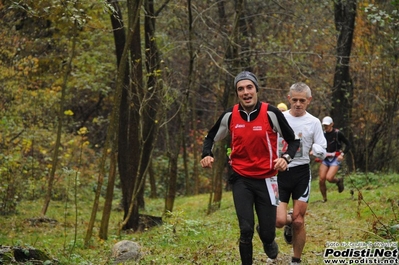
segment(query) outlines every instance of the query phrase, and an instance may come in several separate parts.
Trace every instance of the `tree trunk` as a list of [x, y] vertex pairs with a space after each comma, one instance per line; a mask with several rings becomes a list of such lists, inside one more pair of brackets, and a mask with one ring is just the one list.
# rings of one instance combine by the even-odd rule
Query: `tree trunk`
[[[195, 90], [193, 86], [195, 77], [194, 67], [195, 57], [195, 53], [193, 45], [194, 37], [193, 25], [192, 6], [191, 0], [187, 0], [188, 18], [188, 39], [188, 54], [189, 58], [188, 73], [188, 83], [186, 92], [186, 96], [184, 99], [184, 105], [186, 109], [189, 107], [190, 96], [194, 99], [191, 101], [195, 103], [194, 94], [191, 90]], [[182, 133], [183, 157], [185, 173], [186, 193], [187, 195], [191, 193], [190, 183], [190, 177], [188, 171], [188, 159], [186, 141], [186, 133], [189, 128], [185, 126], [187, 124], [186, 120], [188, 119], [188, 110], [184, 110], [180, 113], [183, 115], [182, 122]], [[197, 156], [198, 158], [197, 150], [194, 148], [194, 173], [192, 177], [193, 182], [195, 186], [194, 190], [194, 194], [198, 194], [198, 170], [195, 170], [197, 167]], [[195, 113], [195, 105], [191, 105], [191, 113]], [[195, 120], [192, 120], [192, 124], [196, 122]], [[192, 142], [196, 142], [194, 137]], [[192, 136], [195, 137], [195, 135]]]
[[210, 205], [208, 205], [208, 214], [209, 214], [219, 209], [221, 204], [223, 188], [222, 181], [223, 177], [223, 173], [226, 165], [226, 153], [225, 140], [216, 143], [214, 147], [214, 156], [217, 157], [214, 164], [214, 168], [212, 176], [212, 190], [210, 196], [212, 197], [209, 201]]
[[[188, 107], [190, 92], [193, 81], [194, 55], [192, 44], [193, 32], [192, 27], [192, 23], [191, 0], [187, 0], [188, 10], [188, 27], [189, 37], [187, 45], [188, 45], [189, 59], [188, 82], [187, 89], [183, 93], [183, 97], [181, 105], [181, 110], [177, 117], [180, 119], [178, 132], [177, 133], [178, 137], [173, 139], [169, 137], [167, 138], [173, 142], [168, 141], [169, 173], [169, 177], [167, 193], [165, 200], [165, 212], [172, 212], [177, 189], [176, 184], [177, 184], [178, 166], [177, 166], [180, 147], [183, 149], [183, 159], [185, 176], [186, 190], [187, 195], [189, 192], [189, 182], [187, 154], [186, 143], [185, 139], [187, 131]], [[177, 111], [180, 107], [176, 107]], [[166, 132], [169, 135], [168, 129]]]
[[[149, 102], [145, 105], [144, 122], [145, 126], [143, 136], [145, 136], [143, 153], [144, 157], [141, 168], [142, 170], [140, 173], [141, 182], [144, 183], [145, 176], [151, 162], [152, 154], [157, 137], [159, 128], [158, 124], [158, 119], [160, 103], [160, 95], [163, 89], [162, 85], [159, 81], [161, 70], [161, 64], [160, 53], [156, 41], [156, 19], [157, 15], [154, 9], [154, 2], [146, 0], [145, 3], [145, 14], [144, 22], [146, 67], [148, 77], [147, 84], [147, 100]], [[140, 206], [144, 207], [144, 185], [140, 184]]]
[[155, 174], [153, 168], [152, 164], [153, 164], [151, 159], [150, 165], [148, 171], [150, 186], [150, 198], [156, 198], [157, 196], [157, 190]]
[[173, 211], [175, 196], [176, 198], [176, 193], [177, 173], [177, 168], [178, 152], [174, 152], [169, 154], [169, 176], [168, 189], [166, 198], [165, 203], [165, 213], [167, 212], [171, 212]]
[[102, 239], [107, 240], [108, 228], [109, 220], [111, 215], [113, 198], [114, 190], [114, 185], [116, 177], [116, 173], [117, 167], [116, 168], [117, 160], [117, 154], [113, 153], [110, 160], [110, 168], [109, 172], [108, 181], [104, 206], [101, 222], [99, 233], [99, 238]]
[[[178, 127], [166, 128], [167, 148], [167, 152], [169, 160], [168, 177], [168, 183], [167, 192], [165, 200], [165, 212], [172, 212], [173, 210], [177, 189], [176, 184], [177, 186], [178, 165], [177, 167], [178, 162], [179, 148], [183, 142], [181, 138], [184, 137], [182, 130], [180, 115], [177, 115], [177, 119], [178, 119], [176, 123]], [[169, 137], [172, 135], [177, 135], [177, 139]], [[179, 108], [176, 103], [175, 105], [176, 112]]]
[[[116, 175], [117, 166], [116, 166], [118, 159], [117, 148], [118, 147], [114, 146], [111, 156], [110, 164], [110, 168], [107, 188], [100, 228], [99, 233], [99, 238], [106, 240], [107, 238], [109, 219], [111, 214], [112, 208], [114, 186]], [[122, 57], [124, 46], [126, 41], [126, 37], [125, 30], [123, 22], [122, 15], [118, 2], [108, 0], [108, 3], [113, 6], [114, 12], [110, 17], [114, 35], [115, 50], [116, 54], [117, 61], [117, 65], [119, 68]], [[123, 76], [123, 86], [126, 87], [128, 86], [128, 70], [127, 66]]]
[[[132, 30], [129, 29], [126, 42], [124, 44], [122, 53], [120, 57], [118, 68], [118, 73], [112, 111], [107, 132], [107, 137], [104, 145], [99, 167], [98, 181], [97, 188], [91, 214], [90, 220], [88, 225], [84, 242], [85, 247], [89, 247], [89, 242], [91, 238], [95, 220], [98, 209], [99, 199], [102, 185], [105, 173], [105, 168], [106, 160], [109, 154], [108, 148], [111, 146], [111, 156], [113, 155], [116, 149], [117, 141], [119, 141], [120, 133], [118, 130], [119, 124], [120, 110], [122, 103], [122, 95], [126, 81], [126, 74], [125, 74], [128, 70], [128, 49], [132, 41], [134, 35]], [[119, 41], [117, 47], [121, 47], [120, 45]], [[128, 28], [131, 29], [130, 23]], [[118, 48], [117, 53], [118, 55]], [[123, 194], [123, 188], [122, 191]]]
[[[160, 68], [159, 52], [155, 40], [155, 19], [156, 17], [152, 1], [146, 1], [145, 6], [146, 14], [144, 22], [146, 65], [148, 78], [147, 82], [148, 86], [145, 90], [143, 84], [143, 72], [142, 65], [140, 27], [138, 23], [135, 24], [135, 37], [130, 49], [132, 69], [131, 70], [131, 85], [129, 106], [130, 106], [129, 134], [128, 136], [129, 142], [128, 146], [133, 146], [130, 150], [131, 157], [135, 157], [130, 162], [132, 166], [129, 170], [135, 168], [126, 176], [124, 176], [124, 181], [127, 181], [131, 175], [132, 180], [125, 192], [131, 192], [128, 198], [124, 198], [124, 203], [129, 203], [129, 208], [125, 208], [125, 217], [122, 226], [125, 229], [132, 229], [136, 232], [139, 227], [139, 208], [144, 206], [144, 186], [145, 178], [150, 163], [158, 128], [157, 119], [160, 102], [159, 96], [161, 88], [158, 81]], [[141, 4], [129, 8], [129, 15], [139, 16]]]
[[192, 182], [194, 187], [196, 188], [192, 189], [190, 185], [187, 185], [187, 189], [189, 190], [189, 194], [198, 194], [199, 180], [199, 165], [198, 161], [200, 160], [199, 146], [197, 140], [198, 136], [197, 121], [197, 114], [196, 110], [197, 98], [196, 96], [192, 96], [191, 106], [192, 112], [192, 130], [193, 134], [192, 139], [193, 145], [192, 149], [193, 155], [193, 162], [194, 160], [193, 167]]
[[127, 4], [128, 8], [129, 23], [128, 32], [132, 31], [132, 40], [128, 48], [130, 53], [130, 78], [129, 89], [123, 91], [121, 105], [119, 147], [119, 164], [118, 162], [122, 191], [122, 204], [124, 211], [124, 219], [121, 225], [121, 229], [137, 231], [139, 225], [138, 206], [135, 190], [135, 186], [139, 179], [140, 166], [142, 154], [142, 143], [139, 141], [142, 133], [142, 124], [140, 118], [140, 112], [143, 90], [142, 80], [143, 76], [141, 49], [140, 21], [140, 9], [142, 5], [142, 1], [128, 0]]
[[[351, 51], [355, 26], [356, 10], [356, 0], [339, 0], [335, 2], [334, 8], [335, 14], [335, 27], [338, 32], [337, 49], [337, 60], [334, 78], [334, 82], [332, 96], [333, 99], [332, 104], [332, 110], [331, 115], [334, 119], [335, 126], [343, 130], [348, 136], [348, 138], [353, 140], [351, 132], [346, 129], [351, 117], [351, 108], [353, 100], [353, 83], [350, 74], [350, 66], [349, 68]], [[353, 168], [352, 161], [349, 155], [346, 161], [348, 164], [348, 168]]]
[[[186, 138], [187, 134], [186, 133], [185, 126], [183, 126], [181, 140], [181, 144], [183, 152], [183, 162], [185, 181], [185, 195], [187, 195], [191, 194], [191, 184], [189, 172], [188, 167], [188, 159]], [[195, 180], [195, 176], [193, 174], [192, 179]]]
[[72, 38], [72, 42], [71, 53], [66, 65], [61, 92], [61, 96], [59, 104], [59, 108], [58, 119], [56, 140], [54, 150], [52, 161], [52, 165], [48, 180], [47, 190], [43, 206], [41, 212], [42, 216], [46, 215], [50, 201], [52, 196], [54, 179], [55, 179], [55, 174], [58, 164], [58, 155], [61, 144], [61, 136], [63, 124], [64, 111], [64, 107], [69, 74], [72, 68], [72, 62], [75, 54], [76, 46], [76, 37], [78, 29], [77, 28], [76, 21], [73, 27]]

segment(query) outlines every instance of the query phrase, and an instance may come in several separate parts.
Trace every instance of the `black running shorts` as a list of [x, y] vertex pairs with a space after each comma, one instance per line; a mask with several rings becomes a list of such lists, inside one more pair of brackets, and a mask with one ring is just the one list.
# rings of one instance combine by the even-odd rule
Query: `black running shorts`
[[307, 203], [309, 200], [310, 190], [311, 174], [309, 164], [305, 164], [307, 165], [302, 165], [290, 168], [283, 172], [278, 172], [278, 178], [279, 198], [281, 202], [289, 203], [290, 197], [294, 200], [299, 200]]

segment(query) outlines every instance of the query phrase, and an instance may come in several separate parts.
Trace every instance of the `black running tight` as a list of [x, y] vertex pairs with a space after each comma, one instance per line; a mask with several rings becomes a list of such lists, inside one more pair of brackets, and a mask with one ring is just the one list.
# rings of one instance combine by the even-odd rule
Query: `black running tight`
[[[254, 179], [238, 176], [232, 184], [233, 197], [240, 230], [240, 253], [243, 264], [248, 264], [252, 264], [252, 242], [255, 225], [255, 217], [254, 210], [255, 210], [258, 218], [259, 226], [259, 236], [264, 245], [272, 243], [275, 237], [276, 227], [275, 229], [276, 217], [276, 206], [271, 205], [271, 203], [266, 183], [264, 179]], [[246, 262], [251, 259], [251, 263]]]

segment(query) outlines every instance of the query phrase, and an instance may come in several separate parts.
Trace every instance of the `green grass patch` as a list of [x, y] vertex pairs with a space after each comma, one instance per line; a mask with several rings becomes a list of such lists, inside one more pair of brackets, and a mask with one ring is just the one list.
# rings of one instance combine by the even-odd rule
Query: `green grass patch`
[[[207, 215], [208, 194], [189, 197], [177, 197], [173, 213], [163, 216], [164, 224], [139, 233], [122, 232], [121, 236], [117, 236], [119, 224], [123, 216], [122, 212], [114, 210], [111, 216], [108, 241], [98, 239], [98, 228], [101, 216], [101, 208], [98, 214], [90, 248], [84, 248], [83, 243], [91, 211], [93, 196], [88, 196], [86, 191], [77, 204], [77, 217], [73, 202], [52, 201], [46, 217], [55, 222], [40, 222], [32, 223], [30, 219], [39, 216], [43, 201], [21, 201], [16, 214], [0, 217], [0, 241], [2, 245], [21, 246], [31, 246], [43, 250], [63, 264], [110, 264], [111, 247], [117, 242], [124, 239], [137, 241], [142, 247], [143, 257], [139, 264], [239, 264], [238, 241], [239, 232], [231, 192], [224, 192], [220, 209], [212, 214]], [[395, 227], [398, 223], [399, 175], [357, 174], [345, 177], [345, 191], [339, 194], [336, 185], [328, 184], [328, 202], [323, 204], [316, 177], [312, 184], [311, 196], [306, 217], [307, 242], [303, 254], [303, 264], [323, 264], [322, 256], [326, 242], [357, 242], [370, 241], [374, 242], [397, 241], [398, 233]], [[291, 246], [285, 244], [282, 235], [282, 229], [277, 229], [277, 239], [280, 249], [278, 264], [286, 264], [292, 254]], [[146, 210], [142, 213], [158, 216], [162, 215], [165, 200], [146, 198]], [[267, 258], [263, 252], [259, 237], [254, 235], [254, 264], [265, 264]], [[115, 209], [118, 203], [116, 199]]]

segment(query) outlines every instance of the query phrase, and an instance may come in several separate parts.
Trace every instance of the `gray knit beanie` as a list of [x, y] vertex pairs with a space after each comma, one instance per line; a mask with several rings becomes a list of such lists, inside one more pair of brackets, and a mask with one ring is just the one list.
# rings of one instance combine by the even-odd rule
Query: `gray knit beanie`
[[235, 89], [237, 89], [237, 83], [242, 80], [249, 80], [253, 82], [256, 88], [257, 93], [258, 91], [259, 90], [257, 77], [251, 72], [247, 71], [244, 71], [240, 73], [235, 77], [234, 84]]

